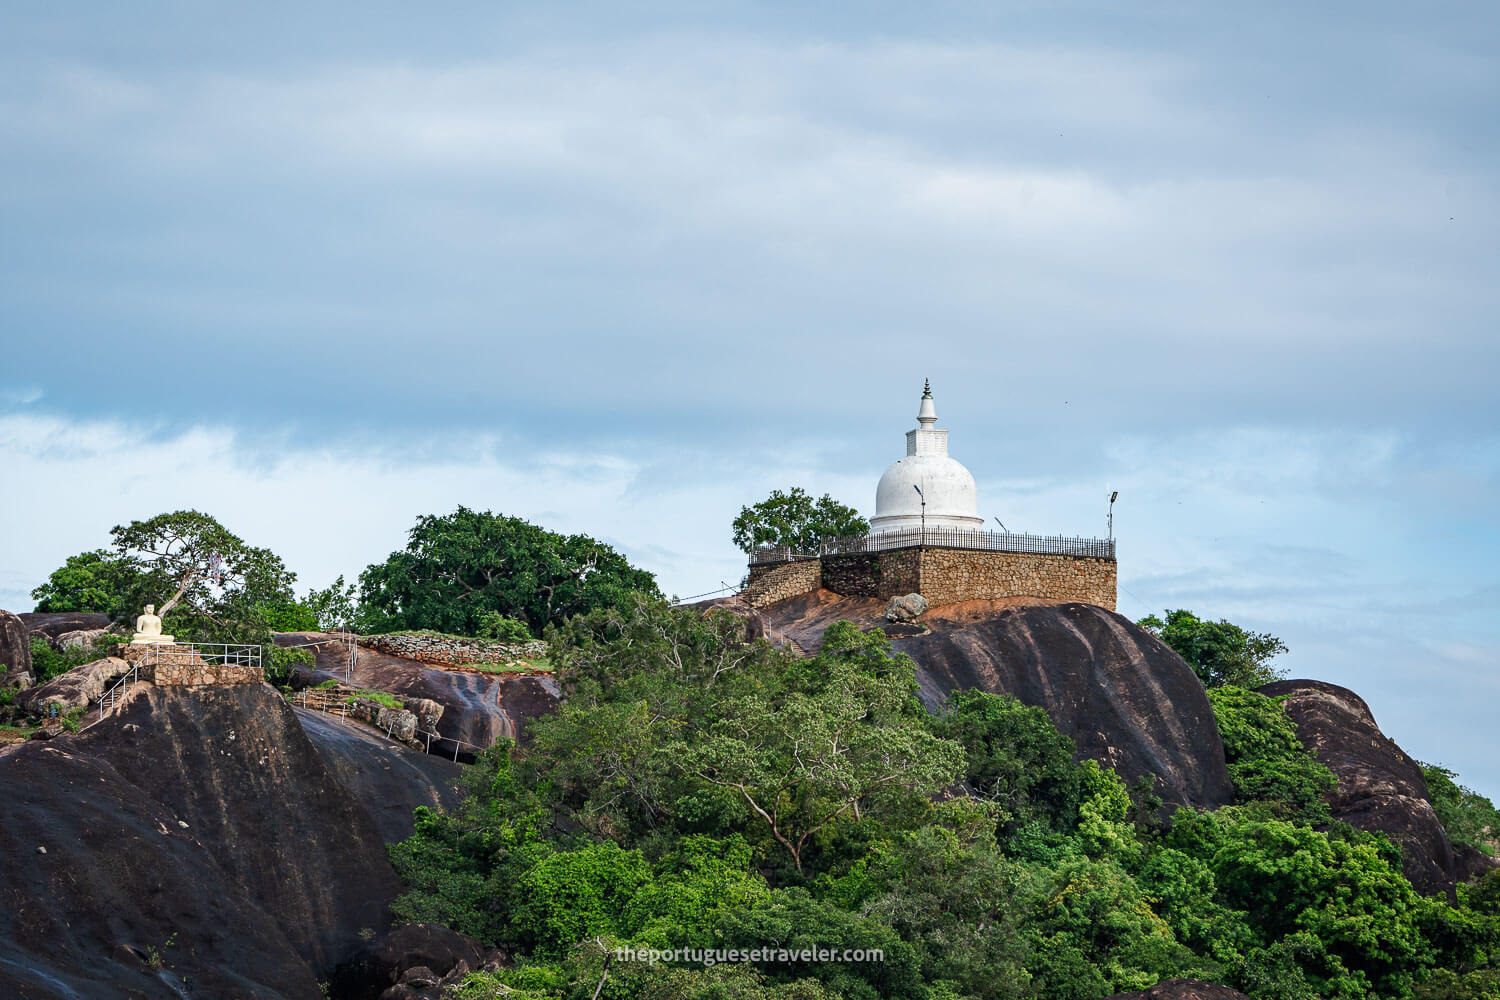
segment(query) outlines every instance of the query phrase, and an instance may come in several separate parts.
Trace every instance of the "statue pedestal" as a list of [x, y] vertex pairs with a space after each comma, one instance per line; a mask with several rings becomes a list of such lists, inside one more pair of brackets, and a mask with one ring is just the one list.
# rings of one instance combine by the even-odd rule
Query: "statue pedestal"
[[147, 635], [136, 633], [131, 640], [131, 645], [174, 644], [174, 637], [169, 635]]

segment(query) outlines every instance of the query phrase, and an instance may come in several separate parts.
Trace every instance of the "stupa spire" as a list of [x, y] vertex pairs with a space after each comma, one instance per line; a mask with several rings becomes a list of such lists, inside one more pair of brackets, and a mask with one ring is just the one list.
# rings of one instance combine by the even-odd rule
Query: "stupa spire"
[[935, 425], [937, 418], [935, 410], [935, 406], [930, 387], [930, 380], [924, 378], [924, 390], [917, 419], [920, 425], [925, 429], [930, 429]]

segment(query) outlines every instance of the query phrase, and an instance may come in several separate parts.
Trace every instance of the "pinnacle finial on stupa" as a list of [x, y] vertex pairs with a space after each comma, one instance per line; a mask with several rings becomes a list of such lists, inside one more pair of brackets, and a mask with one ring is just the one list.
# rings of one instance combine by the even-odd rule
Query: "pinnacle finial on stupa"
[[936, 421], [935, 406], [930, 387], [930, 380], [924, 378], [924, 391], [919, 408], [918, 421], [921, 426], [928, 429], [932, 428]]

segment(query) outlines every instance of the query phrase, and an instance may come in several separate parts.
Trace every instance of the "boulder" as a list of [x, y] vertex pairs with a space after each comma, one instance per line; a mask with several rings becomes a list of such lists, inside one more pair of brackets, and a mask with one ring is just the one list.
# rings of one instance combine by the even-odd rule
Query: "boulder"
[[387, 731], [392, 738], [406, 742], [414, 739], [417, 726], [417, 716], [409, 711], [380, 706], [375, 719], [376, 726]]
[[1227, 987], [1189, 979], [1168, 979], [1146, 990], [1112, 995], [1103, 1000], [1252, 1000], [1247, 995]]
[[413, 698], [405, 701], [405, 708], [417, 718], [417, 728], [429, 732], [435, 732], [444, 712], [444, 705], [432, 699], [422, 698]]
[[20, 617], [7, 611], [0, 610], [0, 686], [28, 688], [32, 681], [32, 666], [29, 631]]
[[32, 612], [19, 615], [31, 636], [43, 638], [52, 643], [63, 634], [71, 631], [101, 629], [109, 626], [110, 620], [107, 615], [87, 612]]
[[61, 712], [94, 705], [103, 694], [131, 668], [131, 664], [119, 657], [107, 657], [74, 668], [37, 687], [29, 688], [17, 697], [17, 702], [23, 709], [34, 714], [42, 714], [46, 706], [57, 703]]
[[354, 959], [339, 969], [330, 985], [336, 996], [378, 995], [383, 1000], [418, 1000], [439, 996], [446, 987], [455, 985], [472, 970], [497, 968], [508, 963], [508, 957], [500, 949], [487, 949], [474, 939], [437, 924], [419, 923], [394, 928], [375, 939]]
[[913, 593], [892, 598], [886, 606], [883, 613], [885, 620], [891, 622], [908, 622], [927, 612], [929, 606], [928, 602], [921, 594]]
[[[108, 628], [74, 630], [62, 633], [53, 640], [54, 647], [60, 650], [93, 646], [99, 639], [111, 633]], [[121, 642], [127, 638], [121, 634]]]
[[1456, 853], [1431, 805], [1425, 777], [1419, 764], [1380, 731], [1367, 704], [1350, 689], [1315, 680], [1287, 680], [1260, 687], [1261, 694], [1282, 698], [1302, 742], [1316, 758], [1331, 769], [1339, 781], [1328, 800], [1334, 817], [1361, 829], [1383, 832], [1401, 848], [1405, 875], [1424, 895], [1450, 891], [1455, 883], [1496, 866], [1497, 862], [1479, 852], [1463, 851]]
[[1230, 803], [1233, 795], [1215, 717], [1202, 685], [1190, 667], [1160, 640], [1118, 614], [1095, 605], [1071, 604], [1009, 607], [982, 618], [947, 621], [935, 612], [926, 618], [932, 633], [901, 640], [897, 648], [917, 661], [921, 699], [935, 710], [951, 691], [973, 689], [1009, 694], [1027, 704], [1044, 708], [1056, 726], [1075, 741], [1078, 754], [1115, 769], [1129, 786], [1146, 776], [1165, 802], [1211, 808]]

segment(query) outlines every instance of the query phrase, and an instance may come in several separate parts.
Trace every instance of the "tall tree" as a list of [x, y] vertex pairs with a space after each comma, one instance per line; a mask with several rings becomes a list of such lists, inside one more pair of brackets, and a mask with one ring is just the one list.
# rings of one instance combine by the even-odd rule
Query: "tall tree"
[[747, 553], [766, 545], [783, 546], [803, 551], [817, 551], [821, 538], [866, 534], [870, 525], [855, 509], [840, 503], [827, 494], [815, 500], [802, 487], [793, 487], [789, 492], [774, 490], [766, 499], [750, 506], [743, 507], [733, 523], [733, 542]]
[[1150, 631], [1183, 657], [1207, 688], [1231, 685], [1251, 689], [1279, 679], [1284, 673], [1270, 666], [1270, 659], [1288, 650], [1283, 641], [1274, 635], [1252, 632], [1225, 620], [1215, 622], [1201, 619], [1187, 609], [1167, 610], [1165, 622], [1153, 614], [1141, 619], [1136, 624]]
[[359, 578], [366, 629], [422, 628], [458, 634], [478, 634], [487, 614], [497, 612], [523, 619], [536, 635], [546, 626], [597, 607], [624, 607], [634, 592], [660, 597], [653, 575], [634, 567], [609, 545], [584, 535], [559, 535], [518, 518], [460, 508], [452, 514], [419, 516], [405, 549], [392, 553], [385, 562], [369, 566]]

